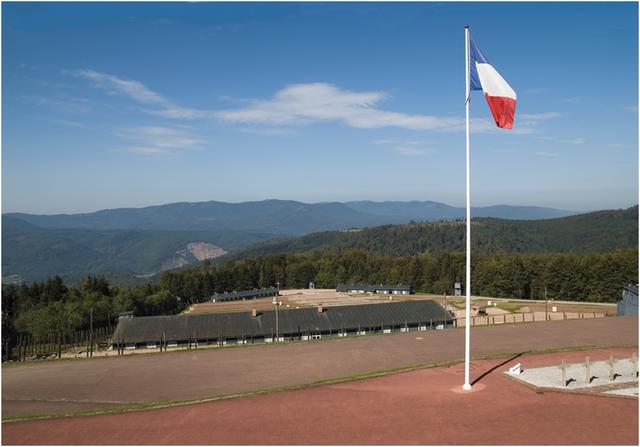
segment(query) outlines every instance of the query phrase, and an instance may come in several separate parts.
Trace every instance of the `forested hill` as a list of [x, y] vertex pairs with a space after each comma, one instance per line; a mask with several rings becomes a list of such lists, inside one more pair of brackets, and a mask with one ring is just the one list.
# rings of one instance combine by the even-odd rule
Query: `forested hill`
[[[536, 252], [565, 252], [580, 253], [605, 252], [638, 247], [638, 205], [624, 210], [607, 210], [553, 219], [537, 220], [510, 220], [490, 218], [477, 218], [472, 221], [472, 245], [475, 250], [484, 253], [504, 252], [509, 253]], [[380, 255], [403, 256], [425, 253], [436, 255], [446, 252], [465, 250], [465, 222], [461, 220], [437, 222], [416, 222], [400, 225], [388, 225], [352, 231], [334, 231], [315, 233], [297, 238], [273, 240], [256, 244], [245, 249], [222, 257], [220, 261], [255, 257], [272, 253], [327, 251], [342, 252], [353, 249], [366, 250]]]

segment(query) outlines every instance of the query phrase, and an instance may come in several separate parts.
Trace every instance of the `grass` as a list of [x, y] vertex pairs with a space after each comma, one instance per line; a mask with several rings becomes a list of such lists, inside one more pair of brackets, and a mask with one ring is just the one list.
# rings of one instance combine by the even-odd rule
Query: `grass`
[[517, 312], [524, 306], [521, 304], [506, 302], [501, 302], [496, 305], [497, 308], [504, 310], [508, 312], [513, 313]]
[[[357, 381], [422, 369], [449, 366], [460, 363], [463, 359], [457, 359], [453, 361], [412, 365], [370, 372], [317, 380], [307, 383], [259, 389], [247, 392], [225, 394], [197, 399], [183, 400], [173, 400], [139, 403], [133, 403], [118, 407], [99, 408], [69, 412], [29, 414], [16, 416], [3, 417], [1, 421], [7, 423], [38, 419], [45, 419], [61, 417], [82, 416], [113, 414], [164, 408], [217, 401], [226, 399], [256, 396], [279, 392], [301, 390], [314, 387], [353, 381]], [[488, 360], [508, 357], [518, 354], [537, 354], [572, 351], [580, 351], [590, 349], [605, 349], [601, 346], [584, 345], [532, 350], [521, 352], [506, 352], [472, 358], [472, 360]], [[617, 346], [622, 348], [636, 347], [637, 345]]]

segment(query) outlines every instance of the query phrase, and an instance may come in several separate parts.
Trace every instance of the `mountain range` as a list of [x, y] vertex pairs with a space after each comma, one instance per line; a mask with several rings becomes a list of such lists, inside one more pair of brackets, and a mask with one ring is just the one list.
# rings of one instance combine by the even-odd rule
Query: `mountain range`
[[[3, 281], [40, 280], [58, 274], [69, 280], [76, 280], [86, 274], [115, 273], [145, 277], [167, 269], [195, 263], [208, 257], [213, 258], [228, 252], [233, 253], [252, 245], [270, 240], [303, 236], [310, 233], [334, 230], [360, 229], [390, 224], [403, 224], [415, 221], [428, 222], [464, 218], [465, 209], [431, 201], [391, 202], [355, 201], [351, 202], [332, 202], [312, 204], [285, 200], [266, 200], [257, 202], [230, 203], [218, 202], [177, 203], [141, 208], [126, 208], [103, 210], [91, 213], [46, 215], [19, 213], [7, 213], [2, 215], [2, 259]], [[570, 211], [547, 208], [510, 206], [474, 207], [473, 217], [488, 216], [509, 219], [546, 219], [572, 215]]]
[[[42, 215], [19, 213], [8, 213], [4, 216], [13, 217], [43, 228], [52, 229], [134, 230], [187, 231], [240, 231], [266, 233], [282, 235], [299, 235], [317, 231], [367, 227], [386, 224], [406, 223], [412, 220], [425, 221], [465, 218], [465, 209], [431, 201], [416, 201], [402, 202], [398, 201], [378, 202], [364, 201], [316, 203], [312, 204], [286, 200], [265, 200], [254, 202], [230, 203], [213, 201], [189, 203], [185, 202], [139, 208], [125, 208], [101, 210], [94, 213]], [[542, 219], [568, 216], [576, 213], [568, 211], [548, 208], [501, 205], [497, 206], [472, 208], [473, 217], [492, 217], [510, 219]]]

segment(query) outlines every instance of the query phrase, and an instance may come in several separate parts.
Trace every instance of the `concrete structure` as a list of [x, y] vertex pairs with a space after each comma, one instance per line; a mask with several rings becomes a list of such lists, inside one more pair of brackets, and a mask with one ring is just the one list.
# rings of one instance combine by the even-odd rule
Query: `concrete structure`
[[336, 289], [337, 292], [352, 293], [371, 293], [382, 294], [403, 295], [407, 295], [411, 294], [411, 285], [386, 285], [382, 284], [378, 285], [349, 284], [339, 284]]
[[204, 345], [248, 344], [265, 342], [318, 339], [328, 337], [342, 337], [375, 333], [423, 331], [451, 327], [454, 322], [454, 317], [435, 301], [407, 301], [400, 302], [332, 307], [327, 308], [320, 305], [315, 308], [281, 309], [277, 311], [265, 311], [144, 317], [139, 317], [120, 320], [113, 337], [114, 347], [122, 345], [125, 349], [142, 348], [165, 342], [168, 347], [185, 347], [193, 344]]
[[279, 293], [277, 288], [271, 287], [273, 288], [267, 288], [248, 290], [237, 292], [220, 294], [211, 296], [210, 299], [213, 303], [217, 302], [244, 300], [253, 299], [266, 297], [277, 296]]
[[624, 286], [621, 299], [617, 303], [617, 316], [638, 315], [638, 284], [634, 285]]

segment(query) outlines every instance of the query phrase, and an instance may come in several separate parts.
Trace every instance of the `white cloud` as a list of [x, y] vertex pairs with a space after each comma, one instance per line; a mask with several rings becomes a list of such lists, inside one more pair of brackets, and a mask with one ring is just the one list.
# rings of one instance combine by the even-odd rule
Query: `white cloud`
[[580, 137], [568, 139], [564, 139], [556, 137], [550, 136], [540, 136], [539, 139], [550, 141], [555, 141], [564, 144], [571, 144], [576, 145], [583, 144], [587, 141], [584, 138]]
[[88, 69], [70, 72], [72, 75], [86, 79], [90, 81], [97, 87], [105, 90], [111, 94], [123, 95], [138, 103], [155, 108], [151, 109], [144, 109], [145, 112], [156, 115], [174, 119], [199, 118], [210, 115], [209, 111], [200, 110], [178, 106], [168, 99], [150, 89], [140, 82], [122, 78], [109, 74], [97, 72], [93, 70]]
[[378, 139], [373, 141], [374, 144], [386, 146], [391, 150], [399, 154], [406, 156], [419, 156], [426, 155], [432, 152], [432, 151], [427, 142], [414, 140], [398, 140]]
[[556, 153], [540, 151], [538, 152], [533, 152], [533, 154], [537, 156], [548, 157], [558, 157], [558, 154]]
[[151, 126], [142, 126], [122, 129], [116, 132], [116, 135], [122, 138], [134, 141], [133, 145], [125, 149], [126, 152], [138, 153], [148, 155], [164, 155], [183, 150], [196, 148], [204, 142], [191, 134], [187, 129], [171, 127]]
[[301, 125], [319, 122], [340, 122], [350, 127], [361, 128], [400, 127], [415, 130], [447, 130], [458, 129], [461, 124], [460, 118], [419, 115], [411, 115], [378, 109], [378, 104], [389, 98], [386, 94], [379, 92], [354, 92], [324, 83], [312, 83], [308, 84], [292, 84], [277, 92], [270, 100], [251, 100], [248, 106], [232, 110], [219, 111], [214, 114], [224, 121], [240, 124], [281, 125]]
[[520, 114], [516, 114], [516, 119], [520, 119], [520, 124], [530, 126], [536, 125], [542, 122], [561, 117], [565, 114], [558, 112], [543, 112], [541, 113], [536, 113], [530, 114], [524, 113]]
[[408, 146], [409, 147], [396, 147], [392, 148], [392, 150], [402, 155], [407, 156], [419, 156], [428, 154], [431, 151], [428, 149], [426, 149]]
[[569, 103], [577, 102], [581, 101], [582, 98], [578, 96], [576, 97], [570, 97], [562, 99], [562, 102]]
[[80, 122], [70, 120], [54, 118], [49, 118], [48, 121], [58, 124], [59, 124], [72, 127], [80, 128], [85, 127], [85, 124]]
[[90, 110], [89, 101], [83, 98], [79, 98], [65, 95], [61, 96], [50, 97], [33, 95], [24, 95], [22, 98], [38, 106], [47, 108], [58, 112], [73, 113], [85, 113]]

